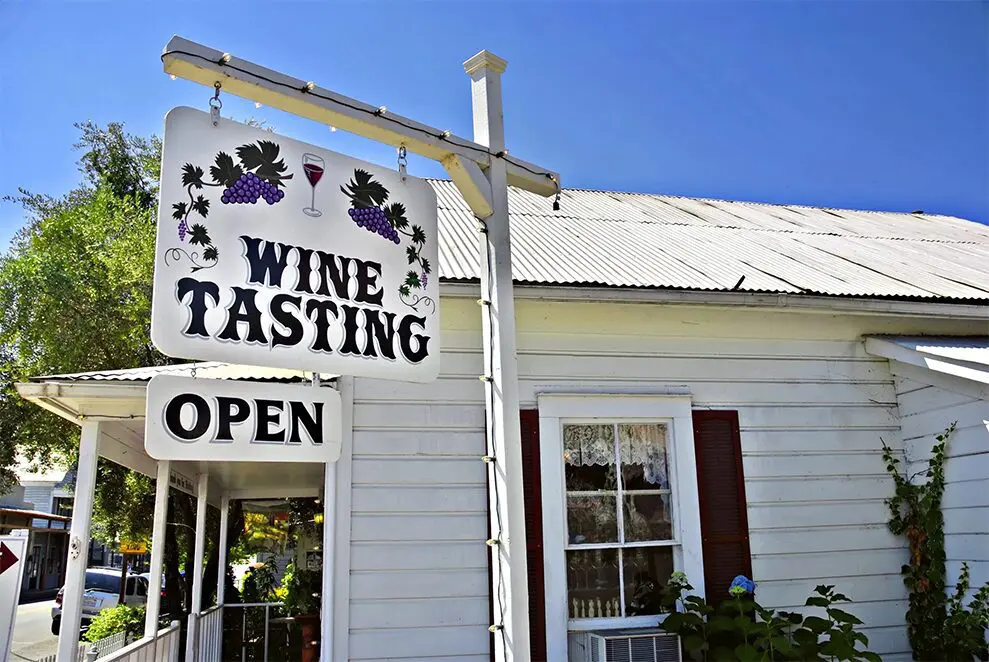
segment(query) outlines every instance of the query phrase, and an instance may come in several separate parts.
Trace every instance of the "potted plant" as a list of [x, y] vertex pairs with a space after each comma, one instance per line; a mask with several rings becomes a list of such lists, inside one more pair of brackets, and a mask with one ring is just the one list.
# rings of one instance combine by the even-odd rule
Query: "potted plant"
[[287, 565], [283, 580], [285, 612], [300, 625], [302, 640], [302, 662], [316, 662], [319, 658], [320, 620], [320, 594], [322, 586], [322, 571], [313, 571], [299, 566], [293, 561]]

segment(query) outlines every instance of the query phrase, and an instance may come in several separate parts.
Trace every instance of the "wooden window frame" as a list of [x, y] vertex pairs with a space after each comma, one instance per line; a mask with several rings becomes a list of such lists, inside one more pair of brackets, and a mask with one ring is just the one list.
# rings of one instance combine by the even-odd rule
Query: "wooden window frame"
[[587, 619], [571, 622], [569, 616], [566, 569], [566, 511], [563, 459], [563, 423], [666, 423], [668, 430], [668, 463], [673, 500], [674, 536], [674, 568], [686, 572], [699, 595], [704, 595], [704, 574], [691, 403], [690, 396], [607, 394], [547, 394], [538, 397], [541, 492], [547, 660], [567, 660], [568, 631], [656, 625], [657, 616]]

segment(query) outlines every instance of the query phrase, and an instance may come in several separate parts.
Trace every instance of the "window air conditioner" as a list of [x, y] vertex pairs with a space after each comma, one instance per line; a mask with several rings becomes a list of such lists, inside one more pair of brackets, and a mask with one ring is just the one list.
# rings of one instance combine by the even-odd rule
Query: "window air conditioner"
[[621, 629], [575, 632], [569, 634], [569, 662], [682, 662], [680, 640], [678, 636], [670, 634], [658, 628]]

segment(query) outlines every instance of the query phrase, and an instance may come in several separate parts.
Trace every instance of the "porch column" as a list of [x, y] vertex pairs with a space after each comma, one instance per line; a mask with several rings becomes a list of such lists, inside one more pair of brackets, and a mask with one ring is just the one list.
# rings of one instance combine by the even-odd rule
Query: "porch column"
[[160, 460], [157, 464], [155, 504], [152, 537], [152, 542], [148, 599], [146, 606], [146, 614], [145, 637], [151, 637], [156, 634], [160, 611], [160, 604], [163, 569], [163, 559], [165, 543], [168, 507], [168, 497], [170, 481], [170, 460]]
[[83, 422], [81, 430], [78, 466], [76, 476], [73, 514], [69, 539], [69, 549], [62, 607], [62, 612], [57, 654], [58, 662], [76, 662], [81, 622], [81, 614], [90, 536], [90, 528], [94, 496], [101, 429], [100, 422]]
[[217, 605], [223, 607], [225, 598], [225, 582], [227, 566], [228, 529], [229, 509], [229, 496], [225, 494], [221, 497], [220, 516], [220, 527], [218, 545], [218, 568], [217, 589], [216, 593], [217, 599]]
[[[493, 617], [494, 659], [518, 662], [530, 660], [527, 563], [515, 320], [506, 164], [504, 159], [494, 157], [485, 174], [491, 189], [492, 215], [484, 220], [485, 231], [479, 234], [479, 255], [482, 308], [482, 329], [487, 422], [488, 454], [495, 459], [489, 465], [490, 527], [494, 541], [491, 598], [495, 606]], [[505, 150], [501, 76], [508, 63], [487, 51], [481, 51], [463, 64], [471, 80], [474, 140], [496, 154]]]
[[208, 471], [199, 473], [197, 487], [197, 503], [195, 541], [193, 565], [193, 576], [192, 597], [189, 618], [189, 626], [187, 630], [186, 662], [192, 662], [196, 659], [199, 622], [199, 615], [202, 610], [202, 591], [205, 536], [208, 482], [209, 476]]
[[323, 512], [322, 561], [322, 583], [320, 616], [321, 614], [320, 655], [321, 662], [333, 662], [332, 658], [334, 649], [334, 620], [333, 616], [334, 598], [335, 549], [336, 509], [336, 480], [337, 462], [330, 462], [325, 464], [324, 487], [322, 498]]

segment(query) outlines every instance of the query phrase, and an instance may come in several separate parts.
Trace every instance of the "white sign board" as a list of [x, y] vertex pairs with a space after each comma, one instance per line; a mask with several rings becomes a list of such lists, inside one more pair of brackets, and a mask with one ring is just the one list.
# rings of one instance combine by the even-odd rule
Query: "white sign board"
[[188, 107], [170, 110], [165, 122], [152, 313], [151, 335], [154, 345], [168, 356], [418, 382], [435, 380], [439, 369], [439, 300], [436, 196], [427, 182], [400, 173], [226, 119], [214, 126], [208, 114]]
[[13, 636], [23, 572], [26, 562], [27, 539], [22, 537], [8, 536], [0, 536], [0, 662], [7, 662], [13, 640]]
[[148, 386], [145, 444], [147, 454], [157, 460], [256, 462], [331, 462], [339, 459], [342, 443], [342, 407], [339, 393], [333, 389], [313, 386], [203, 379], [166, 375], [152, 377]]

